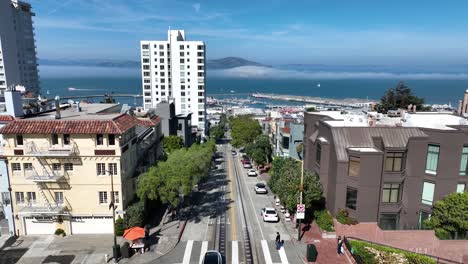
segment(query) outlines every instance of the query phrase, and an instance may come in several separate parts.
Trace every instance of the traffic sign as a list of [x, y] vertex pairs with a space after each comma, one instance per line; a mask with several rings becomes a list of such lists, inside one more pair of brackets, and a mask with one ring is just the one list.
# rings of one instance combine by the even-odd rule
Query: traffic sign
[[305, 217], [305, 205], [303, 204], [298, 204], [297, 206], [296, 215], [296, 219], [304, 219]]

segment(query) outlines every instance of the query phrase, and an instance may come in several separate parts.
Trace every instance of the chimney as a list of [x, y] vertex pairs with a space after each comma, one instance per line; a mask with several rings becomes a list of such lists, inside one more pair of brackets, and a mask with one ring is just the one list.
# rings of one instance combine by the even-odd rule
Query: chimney
[[413, 105], [413, 112], [416, 113], [416, 107], [417, 109], [416, 105]]
[[466, 90], [464, 94], [464, 96], [462, 106], [462, 115], [467, 113], [468, 109], [468, 90]]
[[414, 105], [410, 104], [407, 106], [408, 113], [409, 112], [413, 111], [412, 110], [412, 106]]
[[24, 116], [22, 100], [21, 92], [16, 90], [17, 89], [13, 88], [8, 90], [4, 93], [5, 100], [6, 110], [8, 114], [14, 117], [20, 117]]
[[461, 99], [460, 101], [459, 99], [458, 110], [457, 111], [458, 115], [462, 116], [462, 106], [463, 108], [462, 104], [463, 104]]
[[59, 119], [61, 118], [60, 109], [60, 98], [61, 97], [57, 96], [55, 98], [55, 104], [56, 112], [55, 119]]

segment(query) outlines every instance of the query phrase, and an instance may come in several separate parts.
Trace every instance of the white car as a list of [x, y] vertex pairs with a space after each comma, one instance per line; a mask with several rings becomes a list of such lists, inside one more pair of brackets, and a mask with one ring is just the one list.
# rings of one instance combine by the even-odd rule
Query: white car
[[250, 169], [247, 173], [248, 176], [257, 176], [257, 174], [255, 170], [254, 169]]
[[264, 222], [278, 222], [279, 220], [278, 214], [277, 213], [275, 209], [271, 207], [265, 207], [267, 208], [262, 208], [261, 213]]
[[265, 184], [263, 183], [257, 183], [255, 186], [255, 190], [256, 194], [267, 194], [268, 192], [268, 191]]
[[243, 167], [247, 169], [251, 169], [252, 167], [253, 166], [249, 163], [245, 163], [244, 162]]

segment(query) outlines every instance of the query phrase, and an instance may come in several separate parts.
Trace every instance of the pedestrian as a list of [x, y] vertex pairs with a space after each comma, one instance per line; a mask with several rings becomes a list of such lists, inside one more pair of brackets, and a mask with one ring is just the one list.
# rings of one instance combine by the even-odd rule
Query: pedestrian
[[276, 235], [275, 243], [277, 250], [279, 250], [281, 241], [281, 238], [279, 232], [277, 232], [277, 237]]
[[338, 237], [337, 246], [337, 252], [340, 256], [342, 252], [341, 253], [342, 249], [341, 251], [342, 243], [343, 243], [341, 237], [341, 236]]

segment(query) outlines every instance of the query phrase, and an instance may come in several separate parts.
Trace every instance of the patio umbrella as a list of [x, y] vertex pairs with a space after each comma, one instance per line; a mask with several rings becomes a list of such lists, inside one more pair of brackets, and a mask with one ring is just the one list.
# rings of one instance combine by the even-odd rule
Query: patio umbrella
[[137, 226], [136, 227], [132, 227], [124, 231], [123, 238], [127, 239], [132, 241], [143, 237], [145, 236], [145, 229]]

